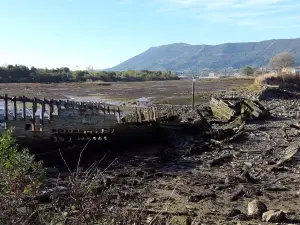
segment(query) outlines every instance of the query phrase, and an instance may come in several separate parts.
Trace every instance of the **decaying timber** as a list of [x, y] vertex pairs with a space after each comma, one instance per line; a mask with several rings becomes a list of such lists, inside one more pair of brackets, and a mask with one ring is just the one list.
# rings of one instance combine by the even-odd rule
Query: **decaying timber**
[[0, 100], [4, 100], [4, 107], [2, 116], [0, 112], [0, 133], [9, 128], [13, 128], [13, 135], [20, 139], [24, 138], [32, 140], [37, 139], [42, 140], [67, 141], [71, 142], [77, 140], [84, 140], [88, 139], [97, 140], [107, 140], [110, 135], [114, 135], [117, 131], [125, 130], [132, 125], [140, 124], [141, 125], [150, 125], [156, 121], [156, 113], [155, 108], [136, 108], [134, 120], [130, 122], [129, 116], [124, 116], [124, 112], [118, 107], [92, 102], [79, 102], [69, 101], [40, 99], [36, 98], [31, 99], [24, 96], [20, 97], [10, 97], [6, 96], [0, 96]]
[[213, 113], [215, 117], [228, 121], [229, 121], [236, 115], [236, 111], [235, 109], [236, 105], [229, 101], [224, 100], [220, 99], [212, 98], [210, 102], [210, 106]]
[[238, 116], [242, 114], [247, 116], [248, 117], [261, 118], [265, 118], [269, 116], [270, 116], [270, 112], [266, 109], [257, 101], [253, 101], [249, 99], [220, 99], [212, 98], [210, 102], [211, 109], [212, 111], [214, 116], [220, 119], [224, 120], [228, 122], [233, 120]]

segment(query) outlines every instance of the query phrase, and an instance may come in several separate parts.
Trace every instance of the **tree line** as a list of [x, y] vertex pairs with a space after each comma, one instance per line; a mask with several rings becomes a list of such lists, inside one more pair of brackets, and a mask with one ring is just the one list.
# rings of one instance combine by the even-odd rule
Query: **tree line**
[[53, 69], [41, 68], [37, 68], [33, 67], [29, 68], [23, 65], [9, 65], [4, 67], [0, 67], [0, 83], [11, 83], [34, 82], [43, 83], [52, 82], [56, 83], [61, 82], [71, 82], [94, 81], [101, 81], [108, 82], [125, 81], [129, 82], [140, 81], [170, 80], [175, 80], [179, 79], [178, 76], [170, 71], [150, 71], [146, 70], [136, 71], [132, 70], [119, 72], [111, 71], [99, 71], [77, 70], [73, 71], [66, 67], [59, 68]]
[[[288, 52], [281, 52], [277, 54], [270, 59], [269, 64], [270, 69], [278, 73], [282, 73], [282, 71], [284, 68], [288, 68], [292, 67], [296, 64], [295, 59], [295, 58], [292, 53]], [[254, 74], [255, 73], [255, 69], [249, 66], [247, 66], [242, 69], [242, 73], [249, 76]]]

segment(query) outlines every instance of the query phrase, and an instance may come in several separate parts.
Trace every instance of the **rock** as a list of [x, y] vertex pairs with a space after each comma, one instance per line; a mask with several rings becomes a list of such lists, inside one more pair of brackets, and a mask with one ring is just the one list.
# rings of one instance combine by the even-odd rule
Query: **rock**
[[261, 217], [263, 213], [267, 211], [267, 207], [264, 203], [260, 201], [255, 199], [256, 200], [251, 201], [248, 205], [248, 215], [253, 217], [255, 218], [259, 218]]
[[147, 220], [147, 224], [151, 223], [153, 219], [153, 217], [149, 216], [148, 215], [146, 222]]
[[157, 202], [157, 199], [155, 198], [150, 198], [147, 200], [147, 204], [149, 204]]
[[189, 196], [188, 199], [189, 202], [198, 202], [203, 199], [210, 197], [215, 197], [215, 193], [213, 191], [209, 190], [204, 190], [196, 194], [192, 195]]
[[278, 223], [283, 222], [286, 218], [286, 216], [284, 212], [280, 210], [276, 211], [275, 210], [271, 210], [269, 211], [268, 211], [262, 214], [262, 221], [273, 223]]
[[111, 179], [107, 177], [103, 177], [103, 183], [105, 187], [109, 187], [112, 183], [112, 180]]
[[234, 217], [242, 213], [239, 209], [234, 209], [230, 210], [227, 214], [227, 217]]
[[17, 207], [17, 212], [24, 214], [28, 213], [27, 212], [27, 207], [19, 207], [18, 209]]
[[243, 213], [237, 215], [233, 217], [232, 218], [232, 219], [237, 220], [243, 221], [248, 220], [248, 216]]

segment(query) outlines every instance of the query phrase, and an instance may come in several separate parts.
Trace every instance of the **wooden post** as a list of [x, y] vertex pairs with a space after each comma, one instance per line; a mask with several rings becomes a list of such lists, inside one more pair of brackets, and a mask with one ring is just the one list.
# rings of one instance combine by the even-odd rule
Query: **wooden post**
[[22, 98], [22, 104], [23, 108], [22, 113], [22, 119], [25, 120], [26, 120], [26, 98], [24, 95]]
[[16, 122], [17, 118], [17, 100], [16, 102], [17, 98], [16, 95], [13, 99], [14, 107], [14, 119]]
[[138, 118], [140, 123], [142, 123], [143, 117], [142, 111], [140, 107], [140, 110], [138, 112]]
[[5, 98], [4, 99], [5, 103], [4, 110], [4, 120], [7, 121], [8, 119], [8, 96], [9, 95], [5, 94]]
[[118, 112], [117, 110], [118, 114], [117, 115], [117, 120], [119, 124], [121, 119], [121, 114], [119, 106], [118, 108]]
[[40, 117], [40, 127], [41, 125], [40, 131], [43, 131], [44, 124], [44, 120], [45, 106], [45, 100], [43, 100], [41, 104]]
[[60, 116], [61, 110], [61, 101], [60, 99], [57, 103], [58, 116], [59, 114]]
[[195, 104], [195, 92], [194, 94], [195, 90], [195, 81], [196, 81], [194, 77], [193, 76], [192, 87], [192, 107], [194, 110]]
[[156, 108], [154, 107], [152, 107], [153, 113], [153, 120], [156, 121]]
[[151, 108], [148, 108], [148, 113], [150, 122], [151, 121], [153, 121], [153, 112]]
[[69, 100], [67, 100], [65, 105], [66, 111], [69, 107]]
[[53, 115], [54, 110], [53, 99], [51, 99], [49, 105], [49, 120], [51, 120]]
[[34, 98], [32, 108], [32, 131], [35, 131], [36, 124], [35, 121], [35, 115], [37, 108], [37, 100], [38, 99]]
[[136, 119], [137, 124], [139, 122], [138, 115], [138, 111], [137, 106], [135, 111]]

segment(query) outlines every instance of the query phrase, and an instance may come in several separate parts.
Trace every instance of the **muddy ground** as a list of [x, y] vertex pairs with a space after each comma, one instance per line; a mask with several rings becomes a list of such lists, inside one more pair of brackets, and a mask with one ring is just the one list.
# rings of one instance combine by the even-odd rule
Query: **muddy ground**
[[[300, 102], [296, 100], [276, 100], [262, 101], [262, 104], [271, 109], [272, 116], [265, 120], [249, 120], [246, 125], [244, 135], [230, 143], [218, 145], [207, 145], [200, 135], [179, 135], [173, 132], [169, 133], [169, 143], [135, 148], [129, 148], [125, 146], [114, 152], [102, 152], [95, 153], [95, 149], [86, 151], [83, 156], [85, 165], [101, 161], [99, 167], [105, 178], [111, 180], [109, 185], [100, 186], [106, 190], [105, 195], [109, 200], [106, 213], [113, 216], [121, 209], [133, 211], [142, 218], [137, 224], [152, 224], [148, 221], [162, 217], [167, 219], [170, 224], [192, 224], [187, 221], [193, 221], [193, 224], [269, 224], [257, 219], [247, 216], [247, 204], [254, 199], [258, 199], [265, 203], [269, 210], [284, 210], [287, 219], [282, 224], [300, 224], [300, 207], [299, 203], [300, 191], [300, 158], [298, 153], [288, 162], [275, 169], [270, 169], [285, 156], [288, 146], [300, 146], [300, 134], [297, 128], [300, 114]], [[191, 149], [198, 149], [196, 154], [185, 154]], [[216, 162], [213, 161], [221, 156], [225, 156], [223, 160]], [[246, 170], [249, 176], [242, 176]], [[99, 203], [103, 202], [103, 198], [99, 198]], [[64, 155], [68, 161], [68, 154]], [[297, 127], [292, 129], [291, 124]], [[133, 224], [124, 222], [123, 224]]]
[[[169, 101], [170, 98], [181, 99], [180, 104], [187, 104], [186, 102], [191, 95], [192, 85], [192, 81], [189, 79], [182, 79], [184, 80], [166, 81], [139, 82], [95, 83], [70, 83], [48, 84], [36, 84], [32, 83], [16, 84], [0, 84], [0, 95], [8, 94], [10, 96], [22, 96], [43, 98], [66, 99], [74, 98], [80, 101], [101, 101], [106, 100], [115, 104], [122, 103], [130, 103], [134, 102], [138, 99], [146, 98], [146, 101], [149, 97], [152, 101]], [[246, 85], [254, 81], [251, 79], [237, 79], [225, 78], [223, 79], [202, 79], [196, 81], [195, 90], [195, 95], [200, 95], [204, 93], [211, 93], [223, 91], [238, 87], [242, 85]]]
[[[105, 205], [107, 215], [114, 215], [121, 209], [125, 209], [141, 216], [140, 222], [135, 224], [151, 224], [151, 221], [161, 217], [167, 218], [170, 224], [193, 224], [269, 224], [247, 216], [247, 204], [254, 199], [258, 199], [265, 203], [268, 209], [283, 210], [287, 218], [282, 224], [300, 224], [300, 207], [299, 203], [300, 191], [300, 157], [296, 154], [291, 161], [287, 162], [275, 169], [271, 169], [286, 153], [286, 148], [290, 146], [300, 146], [300, 134], [297, 128], [300, 116], [300, 101], [296, 99], [272, 99], [260, 102], [271, 111], [271, 117], [265, 120], [250, 120], [246, 123], [244, 135], [230, 143], [224, 144], [206, 145], [200, 135], [179, 135], [171, 131], [168, 144], [158, 144], [136, 148], [128, 148], [124, 146], [115, 152], [107, 151], [103, 152], [101, 148], [86, 151], [83, 156], [85, 165], [100, 161], [99, 167], [105, 180], [101, 187], [106, 191]], [[168, 95], [190, 92], [188, 81], [172, 81], [164, 86], [168, 91]], [[86, 85], [92, 85], [83, 93], [100, 92], [95, 84], [82, 84], [75, 90], [74, 84], [70, 84], [70, 90], [61, 90], [52, 96], [62, 96], [66, 94], [75, 94]], [[27, 94], [40, 92], [47, 93], [44, 89], [47, 85], [39, 85], [37, 89], [33, 87], [9, 85], [9, 91], [16, 94], [16, 90], [28, 90]], [[149, 89], [145, 90], [134, 83], [130, 89], [134, 86], [139, 90], [132, 97], [151, 97], [155, 94], [150, 91], [149, 84], [153, 91], [159, 84], [151, 83], [145, 84]], [[106, 92], [115, 93], [117, 85], [120, 89], [118, 93], [123, 93], [125, 87], [123, 83], [100, 88]], [[229, 87], [229, 84], [222, 83], [207, 87], [208, 91]], [[182, 153], [194, 148], [198, 149], [197, 154], [183, 155]], [[211, 161], [221, 156], [228, 156], [216, 163]], [[68, 224], [76, 223], [71, 219], [78, 217], [71, 215]], [[249, 176], [245, 178], [241, 175], [247, 170]], [[176, 82], [182, 82], [181, 88], [176, 86]], [[52, 88], [64, 88], [60, 85], [56, 85]], [[77, 224], [84, 224], [84, 222], [76, 220]], [[65, 169], [60, 175], [68, 174]], [[1, 85], [1, 92], [6, 92]], [[103, 198], [97, 200], [102, 204]], [[54, 169], [53, 177], [57, 176]], [[236, 213], [236, 209], [240, 210], [240, 213]], [[65, 186], [63, 181], [60, 186]], [[291, 123], [297, 126], [291, 127]], [[107, 178], [110, 182], [107, 186]], [[115, 87], [114, 91], [109, 88]], [[156, 97], [160, 96], [158, 91]], [[123, 224], [134, 224], [124, 222]]]

